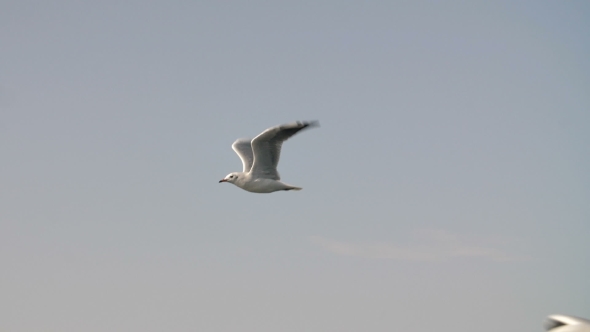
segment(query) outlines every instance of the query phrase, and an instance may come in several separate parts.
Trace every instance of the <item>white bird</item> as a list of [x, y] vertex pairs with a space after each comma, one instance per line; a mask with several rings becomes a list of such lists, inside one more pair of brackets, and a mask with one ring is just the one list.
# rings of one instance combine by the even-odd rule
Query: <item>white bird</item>
[[232, 145], [233, 150], [238, 154], [243, 164], [243, 171], [230, 173], [223, 179], [218, 182], [229, 182], [247, 191], [258, 193], [269, 193], [281, 190], [301, 190], [302, 188], [293, 186], [280, 181], [280, 176], [277, 169], [282, 143], [304, 128], [319, 126], [318, 121], [302, 122], [298, 122], [286, 124], [269, 128], [251, 140], [249, 139], [238, 139]]

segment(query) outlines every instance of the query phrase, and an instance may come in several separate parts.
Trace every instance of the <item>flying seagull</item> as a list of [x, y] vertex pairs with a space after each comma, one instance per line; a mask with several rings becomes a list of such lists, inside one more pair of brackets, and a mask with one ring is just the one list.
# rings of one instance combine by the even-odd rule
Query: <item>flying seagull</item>
[[232, 145], [233, 150], [238, 154], [243, 164], [243, 172], [234, 172], [229, 174], [218, 183], [229, 182], [247, 191], [258, 193], [269, 193], [281, 190], [301, 190], [302, 188], [286, 184], [280, 181], [280, 176], [276, 168], [279, 160], [282, 143], [300, 131], [306, 128], [320, 126], [317, 121], [302, 122], [298, 122], [281, 125], [269, 128], [251, 140], [249, 139], [238, 139]]

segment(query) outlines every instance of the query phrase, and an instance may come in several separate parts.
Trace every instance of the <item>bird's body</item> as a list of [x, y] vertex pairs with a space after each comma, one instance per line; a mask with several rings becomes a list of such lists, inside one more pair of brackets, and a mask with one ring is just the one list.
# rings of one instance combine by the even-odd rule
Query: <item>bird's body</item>
[[276, 168], [278, 164], [281, 148], [283, 142], [301, 130], [310, 127], [319, 125], [315, 120], [311, 122], [299, 122], [272, 127], [266, 130], [251, 140], [247, 139], [239, 139], [233, 143], [232, 147], [241, 159], [243, 164], [243, 171], [231, 173], [218, 182], [229, 182], [247, 191], [257, 193], [269, 193], [282, 190], [301, 190], [301, 188], [286, 184], [280, 181], [280, 176]]
[[239, 179], [232, 183], [247, 191], [257, 193], [270, 193], [275, 191], [286, 190], [301, 190], [301, 188], [289, 185], [284, 183], [280, 181], [267, 178], [255, 178], [250, 174], [241, 172], [237, 174]]

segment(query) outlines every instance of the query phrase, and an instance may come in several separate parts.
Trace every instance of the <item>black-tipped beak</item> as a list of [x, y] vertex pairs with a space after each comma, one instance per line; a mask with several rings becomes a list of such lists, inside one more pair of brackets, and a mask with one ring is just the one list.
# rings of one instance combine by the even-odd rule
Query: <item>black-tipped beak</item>
[[223, 179], [219, 181], [219, 183], [226, 182], [228, 181], [224, 179]]

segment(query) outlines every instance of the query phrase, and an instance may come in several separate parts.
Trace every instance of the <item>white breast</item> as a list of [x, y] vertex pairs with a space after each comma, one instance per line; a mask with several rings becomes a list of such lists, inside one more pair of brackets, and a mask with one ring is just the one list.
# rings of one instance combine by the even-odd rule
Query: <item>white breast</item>
[[270, 193], [275, 191], [284, 190], [290, 187], [289, 186], [279, 181], [263, 178], [254, 179], [250, 179], [246, 178], [245, 181], [236, 184], [241, 188], [248, 191], [258, 193]]

